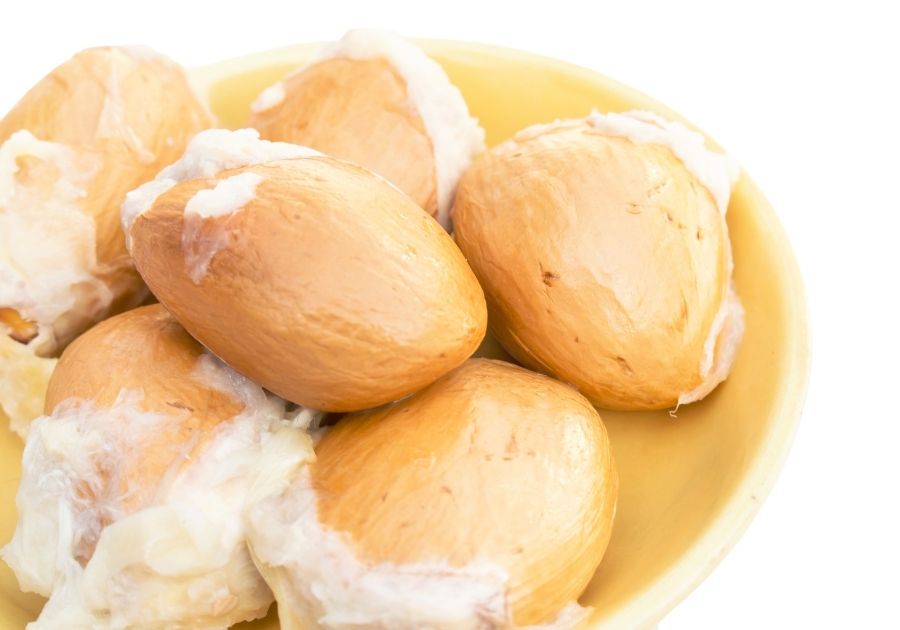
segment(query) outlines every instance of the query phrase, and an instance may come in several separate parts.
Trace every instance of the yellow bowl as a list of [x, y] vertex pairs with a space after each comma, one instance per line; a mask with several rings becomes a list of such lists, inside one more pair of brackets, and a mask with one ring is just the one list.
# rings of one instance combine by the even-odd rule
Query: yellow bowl
[[[747, 312], [747, 330], [731, 378], [703, 402], [682, 408], [675, 419], [665, 412], [637, 413], [601, 411], [609, 430], [621, 480], [620, 500], [613, 536], [603, 563], [580, 602], [596, 608], [587, 627], [631, 630], [651, 627], [706, 577], [741, 535], [769, 491], [787, 453], [800, 412], [806, 388], [809, 356], [805, 306], [801, 280], [788, 240], [766, 199], [745, 173], [734, 190], [727, 218], [734, 249], [736, 283]], [[425, 50], [443, 65], [487, 130], [489, 144], [500, 142], [524, 126], [557, 118], [583, 116], [593, 107], [605, 112], [644, 108], [681, 120], [677, 114], [648, 97], [592, 71], [530, 54], [477, 44], [423, 40]], [[196, 70], [193, 75], [224, 127], [240, 127], [246, 119], [250, 103], [260, 91], [308, 58], [317, 46], [303, 45], [262, 53]], [[12, 433], [0, 429], [0, 541], [7, 542], [14, 528], [14, 497], [20, 468], [21, 444]], [[0, 565], [0, 629], [20, 628], [38, 614], [42, 599], [20, 593], [8, 567]], [[277, 628], [274, 612], [266, 619], [242, 627]]]

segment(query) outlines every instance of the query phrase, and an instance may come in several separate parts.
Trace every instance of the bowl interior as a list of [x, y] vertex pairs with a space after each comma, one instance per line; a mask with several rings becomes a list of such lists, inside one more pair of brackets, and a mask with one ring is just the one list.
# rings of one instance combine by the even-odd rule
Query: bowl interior
[[[703, 402], [681, 408], [675, 419], [666, 412], [632, 413], [600, 410], [608, 428], [620, 475], [620, 498], [613, 536], [603, 563], [580, 602], [595, 609], [588, 626], [600, 628], [645, 628], [653, 625], [707, 575], [738, 538], [771, 486], [789, 446], [805, 390], [808, 356], [805, 311], [802, 287], [792, 252], [774, 213], [746, 173], [735, 188], [727, 217], [734, 249], [736, 285], [747, 311], [747, 331], [730, 378]], [[502, 141], [524, 126], [557, 118], [583, 116], [593, 107], [606, 112], [648, 108], [670, 117], [681, 118], [657, 102], [594, 72], [529, 54], [480, 45], [434, 41], [421, 43], [445, 67], [486, 129], [490, 145]], [[196, 70], [193, 75], [224, 127], [240, 127], [246, 121], [250, 103], [260, 91], [307, 59], [315, 47], [304, 45], [255, 55]], [[13, 433], [0, 428], [0, 543], [10, 539], [15, 523], [14, 497], [20, 470], [21, 443]], [[0, 562], [0, 628], [19, 628], [37, 615], [42, 599], [20, 593], [9, 569]], [[274, 612], [266, 619], [242, 627], [277, 628]]]

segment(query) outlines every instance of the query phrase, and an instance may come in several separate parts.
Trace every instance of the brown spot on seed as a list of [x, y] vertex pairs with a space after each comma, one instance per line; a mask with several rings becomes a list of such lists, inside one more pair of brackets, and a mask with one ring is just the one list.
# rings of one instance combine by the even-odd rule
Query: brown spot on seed
[[553, 282], [560, 278], [559, 274], [545, 269], [542, 263], [539, 263], [540, 270], [543, 283], [548, 287], [552, 286]]
[[625, 358], [619, 355], [618, 354], [615, 358], [620, 367], [627, 376], [634, 376], [634, 371], [630, 366]]
[[542, 272], [542, 279], [545, 285], [549, 287], [553, 285], [554, 281], [558, 280], [560, 278], [559, 274], [553, 272], [547, 271]]
[[668, 180], [664, 179], [653, 186], [647, 190], [646, 197], [651, 198], [660, 194], [662, 190], [667, 186]]

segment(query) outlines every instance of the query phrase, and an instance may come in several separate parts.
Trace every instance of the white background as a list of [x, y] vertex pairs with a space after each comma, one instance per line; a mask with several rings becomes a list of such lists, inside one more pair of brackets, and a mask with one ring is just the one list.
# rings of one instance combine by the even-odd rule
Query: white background
[[0, 7], [0, 112], [4, 111], [43, 74], [82, 47], [114, 43], [147, 43], [188, 66], [291, 43], [335, 38], [352, 26], [388, 27], [408, 35], [481, 41], [526, 49], [575, 62], [610, 75], [656, 97], [703, 127], [735, 155], [768, 195], [793, 241], [806, 280], [813, 332], [813, 374], [803, 421], [782, 478], [747, 534], [714, 574], [661, 624], [662, 630], [789, 628], [900, 628], [897, 601], [900, 596], [900, 455], [900, 412], [895, 401], [900, 388], [898, 282], [900, 239], [900, 21], [886, 12], [892, 3], [847, 2], [843, 8], [784, 2], [545, 2], [538, 4], [449, 1], [445, 3], [249, 1], [245, 3], [165, 2], [47, 2], [11, 0]]

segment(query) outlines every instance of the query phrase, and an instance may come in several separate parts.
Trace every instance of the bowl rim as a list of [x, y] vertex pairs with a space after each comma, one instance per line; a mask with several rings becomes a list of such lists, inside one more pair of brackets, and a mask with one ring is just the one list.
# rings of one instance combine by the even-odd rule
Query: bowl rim
[[[776, 213], [749, 174], [742, 168], [741, 183], [755, 214], [766, 230], [769, 247], [780, 268], [785, 313], [785, 377], [781, 384], [782, 393], [775, 401], [769, 416], [773, 419], [748, 469], [723, 507], [687, 551], [642, 591], [594, 627], [606, 630], [628, 630], [651, 628], [689, 595], [718, 565], [744, 533], [771, 491], [789, 453], [803, 410], [810, 373], [810, 345], [807, 304], [801, 273], [788, 237]], [[722, 149], [720, 145], [701, 129], [672, 109], [638, 90], [587, 67], [535, 53], [497, 45], [457, 40], [411, 38], [429, 54], [448, 55], [470, 54], [518, 63], [524, 62], [534, 68], [568, 76], [612, 92], [642, 109], [651, 109], [703, 133], [711, 147]], [[267, 66], [297, 64], [309, 57], [323, 42], [308, 42], [259, 51], [188, 70], [200, 94], [207, 95], [211, 87], [225, 78]]]

